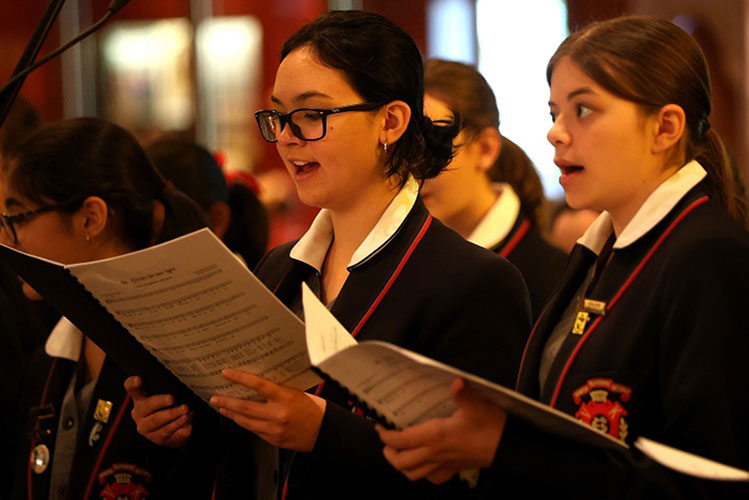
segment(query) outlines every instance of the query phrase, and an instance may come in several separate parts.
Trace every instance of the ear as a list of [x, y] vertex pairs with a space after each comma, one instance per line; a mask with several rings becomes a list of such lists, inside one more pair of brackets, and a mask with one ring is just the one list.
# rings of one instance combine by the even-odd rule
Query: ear
[[74, 229], [80, 233], [85, 239], [92, 239], [100, 235], [105, 231], [108, 221], [108, 207], [105, 201], [101, 198], [97, 196], [89, 196], [84, 201], [79, 209], [74, 215]]
[[219, 201], [214, 203], [210, 206], [208, 211], [209, 223], [210, 228], [219, 239], [223, 239], [223, 238], [227, 231], [231, 221], [231, 211], [227, 203]]
[[408, 126], [411, 116], [411, 109], [404, 101], [396, 100], [385, 105], [381, 111], [384, 115], [384, 122], [379, 135], [379, 140], [381, 144], [394, 144], [404, 134]]
[[653, 117], [655, 121], [652, 150], [653, 153], [662, 153], [669, 150], [678, 144], [684, 133], [686, 122], [686, 116], [682, 107], [675, 104], [669, 104], [662, 107]]
[[502, 139], [499, 132], [496, 128], [488, 127], [483, 129], [473, 141], [478, 149], [479, 155], [477, 165], [479, 169], [485, 172], [489, 170], [496, 162], [501, 152], [502, 144]]

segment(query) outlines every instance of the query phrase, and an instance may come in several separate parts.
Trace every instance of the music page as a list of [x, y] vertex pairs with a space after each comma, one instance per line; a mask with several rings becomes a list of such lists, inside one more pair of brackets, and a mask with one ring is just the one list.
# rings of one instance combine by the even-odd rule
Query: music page
[[307, 342], [312, 364], [336, 381], [390, 423], [399, 428], [406, 428], [434, 418], [449, 417], [458, 407], [449, 390], [455, 378], [461, 377], [485, 398], [512, 414], [524, 419], [545, 430], [559, 433], [583, 442], [614, 448], [627, 447], [626, 444], [598, 431], [568, 415], [510, 389], [403, 348], [382, 341], [366, 341], [345, 346], [345, 335], [351, 337], [312, 293], [303, 294]]
[[309, 368], [303, 323], [290, 311], [206, 228], [150, 248], [109, 259], [67, 266], [69, 270], [125, 328], [184, 383], [206, 401], [215, 393], [241, 398], [256, 398], [254, 391], [229, 382], [220, 376], [221, 370], [230, 366], [266, 378], [278, 384], [301, 390], [319, 383], [319, 379]]

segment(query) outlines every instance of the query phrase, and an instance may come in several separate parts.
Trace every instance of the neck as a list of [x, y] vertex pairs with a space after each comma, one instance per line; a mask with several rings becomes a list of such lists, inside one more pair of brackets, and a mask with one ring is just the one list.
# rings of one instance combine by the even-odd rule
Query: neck
[[463, 237], [467, 239], [490, 210], [496, 201], [499, 195], [494, 189], [490, 182], [488, 180], [480, 183], [475, 191], [472, 195], [470, 203], [458, 211], [445, 217], [444, 223]]
[[85, 372], [85, 383], [92, 381], [97, 379], [100, 373], [106, 356], [103, 350], [102, 350], [87, 337], [84, 336], [84, 342], [83, 351], [86, 369]]
[[337, 296], [348, 276], [347, 266], [356, 250], [374, 227], [398, 192], [397, 183], [389, 181], [373, 187], [372, 191], [366, 196], [361, 196], [351, 205], [345, 209], [330, 209], [334, 238], [326, 256], [322, 271], [323, 293], [323, 298], [326, 303], [331, 301]]
[[374, 187], [369, 196], [364, 196], [351, 205], [343, 209], [331, 209], [330, 211], [334, 234], [334, 239], [332, 245], [340, 253], [346, 253], [349, 259], [371, 231], [399, 191], [397, 181], [389, 181]]
[[614, 232], [617, 237], [621, 234], [645, 202], [656, 189], [664, 182], [678, 171], [681, 166], [671, 166], [663, 169], [660, 175], [644, 185], [642, 189], [634, 196], [631, 196], [618, 206], [606, 209], [611, 216]]

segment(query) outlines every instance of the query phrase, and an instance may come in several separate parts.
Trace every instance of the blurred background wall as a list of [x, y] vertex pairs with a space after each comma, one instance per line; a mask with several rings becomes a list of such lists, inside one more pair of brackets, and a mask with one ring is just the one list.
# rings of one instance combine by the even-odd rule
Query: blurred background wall
[[[267, 106], [282, 42], [305, 23], [329, 9], [356, 8], [378, 12], [397, 22], [414, 37], [426, 58], [435, 56], [475, 63], [494, 87], [501, 113], [501, 131], [528, 151], [541, 173], [549, 198], [561, 198], [552, 151], [545, 138], [549, 122], [544, 68], [549, 57], [568, 32], [587, 23], [629, 13], [649, 14], [673, 20], [696, 37], [708, 57], [713, 80], [714, 107], [710, 122], [723, 135], [745, 178], [749, 178], [749, 83], [746, 78], [749, 61], [749, 0], [474, 0], [132, 0], [101, 32], [30, 75], [21, 91], [47, 121], [86, 115], [100, 116], [126, 127], [145, 143], [165, 132], [182, 134], [203, 144], [219, 155], [225, 169], [249, 172], [258, 177], [263, 198], [273, 210], [271, 246], [299, 236], [316, 212], [300, 205], [273, 146], [262, 141], [256, 129], [253, 112]], [[41, 0], [3, 0], [0, 4], [0, 82], [7, 81], [48, 2]], [[90, 25], [105, 13], [109, 0], [68, 0], [41, 54], [48, 52]]]

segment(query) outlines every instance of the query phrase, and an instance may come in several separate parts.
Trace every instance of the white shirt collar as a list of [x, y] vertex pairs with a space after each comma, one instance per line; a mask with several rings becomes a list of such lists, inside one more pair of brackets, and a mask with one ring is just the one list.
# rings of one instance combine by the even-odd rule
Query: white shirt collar
[[[388, 242], [401, 226], [413, 207], [418, 196], [418, 182], [410, 176], [406, 183], [394, 198], [378, 221], [354, 253], [347, 267], [356, 266], [377, 253]], [[318, 214], [308, 230], [290, 251], [290, 257], [296, 260], [301, 261], [321, 271], [324, 261], [333, 238], [333, 229], [331, 216], [329, 210], [323, 208]]]
[[505, 239], [515, 224], [519, 214], [521, 205], [520, 200], [516, 193], [510, 185], [506, 183], [498, 183], [493, 185], [494, 189], [498, 194], [496, 201], [474, 229], [467, 239], [471, 242], [486, 248], [492, 248]]
[[62, 317], [53, 329], [47, 339], [45, 346], [45, 351], [49, 356], [57, 358], [62, 358], [77, 362], [80, 358], [83, 339], [83, 334], [67, 318]]
[[[692, 160], [661, 184], [646, 200], [615, 241], [614, 248], [624, 248], [636, 242], [662, 220], [679, 202], [683, 197], [705, 178], [707, 174], [704, 169], [696, 160]], [[577, 242], [598, 254], [613, 230], [613, 226], [610, 214], [604, 211], [591, 225], [585, 233]]]

